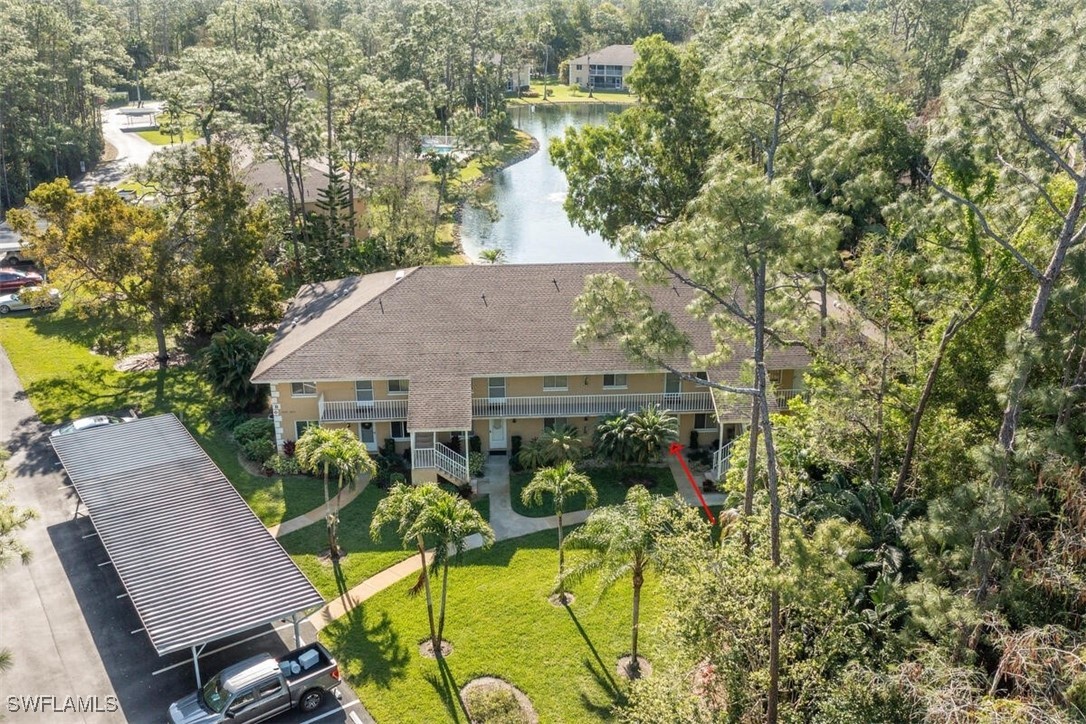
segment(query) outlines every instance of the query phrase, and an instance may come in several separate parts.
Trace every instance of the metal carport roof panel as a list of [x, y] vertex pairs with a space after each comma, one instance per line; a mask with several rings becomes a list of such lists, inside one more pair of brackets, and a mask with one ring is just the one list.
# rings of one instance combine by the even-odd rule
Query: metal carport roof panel
[[176, 417], [168, 414], [83, 431], [53, 438], [52, 443], [89, 514], [107, 552], [157, 652], [162, 655], [244, 631], [323, 604], [322, 597], [257, 518], [235, 489]]

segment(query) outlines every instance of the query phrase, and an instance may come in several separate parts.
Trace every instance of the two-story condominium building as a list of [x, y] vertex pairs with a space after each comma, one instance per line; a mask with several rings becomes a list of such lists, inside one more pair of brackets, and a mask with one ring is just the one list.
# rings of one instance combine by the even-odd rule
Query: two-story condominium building
[[611, 45], [568, 60], [569, 82], [577, 85], [584, 89], [605, 90], [621, 90], [626, 88], [626, 80], [637, 58], [633, 45]]
[[[252, 382], [270, 385], [277, 444], [297, 439], [308, 425], [349, 426], [372, 451], [393, 438], [400, 453], [409, 448], [414, 482], [444, 477], [461, 483], [467, 479], [466, 443], [449, 447], [454, 436], [462, 442], [477, 434], [485, 452], [507, 453], [516, 434], [529, 441], [550, 426], [569, 424], [589, 438], [600, 416], [656, 404], [677, 415], [684, 445], [696, 429], [703, 445], [731, 440], [749, 419], [749, 402], [725, 402], [700, 385], [666, 372], [635, 367], [615, 346], [576, 347], [572, 342], [577, 323], [572, 307], [589, 274], [611, 272], [633, 280], [638, 276], [632, 263], [417, 267], [307, 285], [295, 296], [275, 337], [253, 374]], [[673, 313], [699, 353], [710, 351], [709, 325], [692, 319], [684, 309], [692, 298], [691, 290], [677, 286], [652, 289], [657, 306]], [[801, 346], [772, 350], [767, 356], [780, 401], [789, 397], [809, 359]], [[723, 369], [695, 370], [683, 355], [667, 363], [696, 377], [735, 381], [746, 346], [736, 342], [736, 362]]]

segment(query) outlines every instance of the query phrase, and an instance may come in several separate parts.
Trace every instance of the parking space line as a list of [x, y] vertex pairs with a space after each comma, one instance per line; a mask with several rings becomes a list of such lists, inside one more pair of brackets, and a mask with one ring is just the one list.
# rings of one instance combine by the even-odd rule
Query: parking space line
[[[204, 652], [200, 654], [200, 658], [223, 651], [247, 642], [293, 626], [293, 624], [287, 624], [273, 627], [272, 631], [263, 632], [213, 650]], [[152, 675], [158, 675], [182, 666], [192, 666], [191, 658], [179, 662], [162, 668], [153, 672]]]
[[[345, 704], [340, 703], [340, 707], [338, 710], [330, 711], [312, 718], [300, 722], [300, 724], [310, 724], [325, 718], [334, 714], [338, 714], [343, 712], [359, 703], [358, 701], [352, 701], [351, 703]], [[361, 724], [360, 720], [356, 719], [353, 712], [351, 712], [351, 718], [355, 721]]]
[[[361, 720], [358, 716], [356, 712], [352, 711], [349, 714], [352, 721], [356, 724], [362, 724]], [[350, 702], [353, 704], [356, 702]]]

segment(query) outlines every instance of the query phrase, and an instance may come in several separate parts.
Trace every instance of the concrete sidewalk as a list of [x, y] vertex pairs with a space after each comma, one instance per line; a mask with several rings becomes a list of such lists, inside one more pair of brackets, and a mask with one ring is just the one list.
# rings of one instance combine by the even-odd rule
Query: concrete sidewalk
[[[322, 505], [304, 514], [266, 528], [273, 537], [279, 538], [315, 523], [325, 521], [326, 506]], [[347, 489], [340, 495], [340, 510], [357, 498], [369, 483], [369, 477], [357, 483], [354, 489]]]

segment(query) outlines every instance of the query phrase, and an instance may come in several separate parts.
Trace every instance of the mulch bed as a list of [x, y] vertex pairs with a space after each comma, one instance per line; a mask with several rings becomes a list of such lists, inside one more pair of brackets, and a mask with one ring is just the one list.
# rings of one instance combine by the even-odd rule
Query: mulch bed
[[[496, 677], [485, 676], [471, 680], [460, 689], [460, 699], [464, 703], [470, 717], [472, 713], [467, 703], [469, 692], [479, 689], [488, 690], [502, 690], [511, 692], [520, 705], [522, 720], [528, 724], [538, 724], [539, 717], [526, 694], [508, 682]], [[475, 721], [474, 716], [471, 721]]]
[[[616, 669], [616, 673], [620, 676], [627, 679], [634, 678], [630, 669], [630, 665], [632, 662], [632, 657], [627, 655], [618, 659]], [[653, 670], [651, 663], [645, 657], [638, 655], [639, 672], [636, 678], [643, 678], [651, 675]]]

